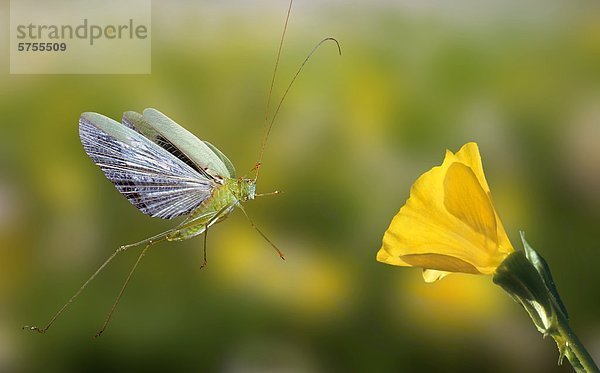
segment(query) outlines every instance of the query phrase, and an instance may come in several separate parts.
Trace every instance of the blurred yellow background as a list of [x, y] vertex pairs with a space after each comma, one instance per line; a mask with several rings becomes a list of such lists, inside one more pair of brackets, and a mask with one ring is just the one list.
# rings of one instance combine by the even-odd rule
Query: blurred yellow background
[[[131, 371], [318, 372], [329, 371], [404, 371], [569, 372], [570, 366], [556, 367], [558, 354], [552, 340], [543, 340], [523, 310], [486, 277], [455, 275], [434, 284], [423, 284], [419, 270], [390, 267], [374, 261], [384, 230], [408, 196], [410, 185], [421, 174], [441, 162], [446, 148], [456, 151], [464, 142], [478, 141], [495, 203], [515, 247], [520, 247], [518, 229], [526, 230], [529, 242], [548, 260], [576, 331], [600, 363], [600, 297], [597, 276], [600, 259], [600, 8], [596, 2], [356, 1], [324, 2], [303, 0], [294, 5], [274, 98], [278, 99], [299, 64], [317, 41], [331, 35], [341, 42], [344, 54], [339, 58], [333, 45], [324, 45], [308, 64], [283, 107], [266, 149], [258, 192], [284, 190], [281, 196], [259, 199], [246, 205], [255, 222], [287, 255], [284, 263], [238, 213], [211, 229], [208, 239], [208, 266], [202, 270], [202, 239], [157, 245], [143, 259], [105, 335], [92, 341], [139, 251], [128, 252], [117, 258], [44, 336], [21, 331], [22, 324], [44, 324], [117, 246], [146, 238], [178, 223], [145, 217], [124, 199], [85, 154], [79, 141], [77, 124], [80, 113], [92, 110], [120, 120], [123, 111], [155, 107], [228, 155], [241, 175], [255, 165], [262, 132], [266, 97], [287, 1], [154, 2], [152, 21], [152, 75], [8, 75], [8, 57], [0, 60], [0, 372]], [[9, 3], [1, 2], [3, 30], [7, 30]], [[5, 37], [0, 44], [8, 52]]]

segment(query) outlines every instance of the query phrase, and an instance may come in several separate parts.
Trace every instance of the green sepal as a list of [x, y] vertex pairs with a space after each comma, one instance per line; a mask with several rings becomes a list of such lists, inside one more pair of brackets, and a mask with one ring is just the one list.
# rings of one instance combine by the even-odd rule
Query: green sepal
[[549, 267], [545, 259], [529, 245], [525, 238], [525, 233], [520, 230], [520, 235], [522, 240], [526, 256], [530, 263], [534, 266], [544, 282], [545, 285], [549, 292], [552, 303], [560, 309], [566, 319], [568, 319], [568, 313], [559, 295]]
[[559, 319], [567, 321], [567, 312], [561, 300], [546, 261], [526, 242], [524, 233], [520, 232], [524, 249], [513, 252], [499, 265], [493, 277], [493, 281], [504, 289], [514, 300], [522, 305], [529, 314], [537, 329], [545, 337], [549, 335], [556, 341], [559, 351], [559, 365], [565, 355], [567, 346], [564, 340], [559, 334]]
[[600, 373], [600, 370], [583, 345], [569, 326], [566, 309], [559, 295], [551, 274], [550, 269], [545, 260], [526, 242], [524, 233], [520, 231], [524, 249], [511, 253], [497, 268], [492, 280], [504, 289], [514, 300], [522, 305], [530, 316], [538, 330], [542, 333], [544, 337], [550, 335], [556, 343], [559, 350], [559, 356], [558, 363], [561, 364], [565, 355], [576, 372], [589, 373]]
[[536, 268], [528, 259], [525, 251], [520, 250], [512, 253], [499, 265], [493, 277], [494, 283], [501, 286], [516, 301], [522, 305], [529, 314], [537, 328], [542, 334], [547, 335], [553, 327], [555, 317], [551, 299], [549, 297], [547, 288], [542, 278], [539, 274]]

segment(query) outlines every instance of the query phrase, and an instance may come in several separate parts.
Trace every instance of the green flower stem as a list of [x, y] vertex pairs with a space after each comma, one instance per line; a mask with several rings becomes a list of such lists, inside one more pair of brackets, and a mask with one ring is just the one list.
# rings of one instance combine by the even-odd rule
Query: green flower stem
[[565, 355], [576, 372], [600, 372], [598, 367], [579, 339], [573, 331], [564, 315], [560, 314], [557, 318], [557, 336], [552, 335], [558, 346], [564, 343], [565, 347]]
[[585, 373], [600, 372], [598, 367], [570, 327], [568, 321], [568, 313], [561, 300], [551, 275], [550, 269], [545, 260], [526, 242], [523, 231], [521, 233], [524, 249], [510, 254], [498, 267], [493, 277], [493, 281], [504, 289], [513, 299], [524, 307], [538, 330], [545, 336], [550, 335], [555, 341], [559, 350], [559, 365], [565, 355], [576, 371]]

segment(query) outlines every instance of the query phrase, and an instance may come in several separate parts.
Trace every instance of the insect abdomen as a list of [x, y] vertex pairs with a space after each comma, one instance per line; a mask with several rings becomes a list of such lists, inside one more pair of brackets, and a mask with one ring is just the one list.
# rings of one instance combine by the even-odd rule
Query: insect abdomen
[[191, 214], [188, 218], [166, 238], [170, 241], [176, 241], [188, 239], [203, 233], [207, 226], [211, 226], [219, 222], [229, 215], [233, 209], [237, 200], [233, 194], [226, 188], [222, 186], [215, 188], [211, 196], [207, 199], [195, 210]]

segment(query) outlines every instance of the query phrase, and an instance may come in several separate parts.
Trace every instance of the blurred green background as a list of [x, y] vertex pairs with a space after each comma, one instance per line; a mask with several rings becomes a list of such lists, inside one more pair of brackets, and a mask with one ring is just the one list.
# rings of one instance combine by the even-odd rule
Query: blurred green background
[[[318, 39], [333, 35], [341, 42], [344, 56], [338, 56], [333, 45], [324, 45], [309, 63], [285, 103], [268, 144], [258, 191], [284, 190], [284, 194], [247, 203], [247, 210], [266, 234], [287, 254], [283, 263], [238, 212], [209, 232], [209, 265], [201, 271], [202, 239], [162, 244], [151, 249], [135, 275], [105, 335], [92, 341], [139, 251], [128, 252], [117, 258], [44, 336], [21, 331], [22, 324], [43, 324], [118, 245], [134, 242], [170, 228], [177, 223], [144, 216], [124, 199], [85, 154], [78, 139], [77, 120], [82, 111], [97, 111], [118, 120], [124, 111], [155, 107], [227, 154], [241, 174], [255, 166], [262, 130], [266, 95], [287, 5], [286, 1], [191, 2], [177, 1], [152, 4], [152, 75], [8, 75], [7, 37], [2, 39], [0, 86], [0, 372], [135, 371], [312, 372], [335, 371], [404, 371], [569, 372], [569, 365], [556, 366], [557, 352], [551, 339], [543, 340], [523, 310], [485, 276], [455, 275], [434, 284], [424, 284], [418, 269], [402, 269], [377, 263], [374, 258], [390, 220], [405, 201], [413, 180], [443, 159], [445, 148], [455, 151], [466, 141], [478, 141], [495, 203], [515, 247], [519, 247], [518, 229], [526, 230], [529, 242], [548, 260], [576, 331], [600, 363], [600, 294], [597, 277], [600, 256], [600, 8], [595, 1], [455, 1], [300, 1], [294, 5], [274, 98], [279, 97], [296, 68]], [[8, 30], [8, 1], [1, 2], [3, 30]]]

